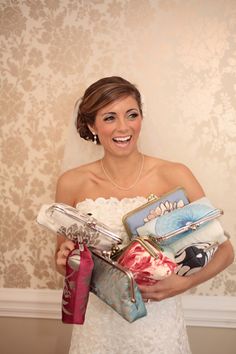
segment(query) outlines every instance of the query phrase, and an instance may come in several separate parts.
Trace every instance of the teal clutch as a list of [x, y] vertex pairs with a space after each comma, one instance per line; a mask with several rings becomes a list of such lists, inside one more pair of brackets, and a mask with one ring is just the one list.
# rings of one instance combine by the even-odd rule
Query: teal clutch
[[92, 254], [94, 265], [90, 287], [91, 292], [97, 296], [126, 320], [131, 323], [138, 319], [147, 315], [147, 311], [138, 287], [134, 280], [133, 275], [129, 270], [121, 266], [117, 263], [102, 255], [95, 251], [92, 251]]

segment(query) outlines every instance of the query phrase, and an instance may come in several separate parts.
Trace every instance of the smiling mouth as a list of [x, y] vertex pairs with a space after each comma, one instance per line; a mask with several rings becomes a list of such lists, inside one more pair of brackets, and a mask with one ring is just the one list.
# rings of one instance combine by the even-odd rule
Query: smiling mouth
[[131, 139], [131, 135], [124, 137], [116, 137], [112, 139], [113, 141], [119, 144], [121, 144], [128, 143]]

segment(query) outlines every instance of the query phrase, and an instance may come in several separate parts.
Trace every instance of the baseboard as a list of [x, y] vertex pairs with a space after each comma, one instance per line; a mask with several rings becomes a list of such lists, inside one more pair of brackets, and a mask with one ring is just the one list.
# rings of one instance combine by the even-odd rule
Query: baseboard
[[[0, 288], [0, 317], [7, 317], [37, 318], [46, 319], [61, 319], [61, 302], [62, 290], [31, 289], [16, 289]], [[182, 299], [186, 322], [188, 326], [236, 328], [236, 298], [228, 296], [209, 296], [183, 295]]]
[[188, 326], [212, 327], [227, 328], [236, 328], [236, 298], [231, 296], [207, 296], [187, 295], [183, 295], [182, 298], [183, 305], [186, 322]]
[[52, 319], [61, 319], [61, 302], [62, 290], [33, 289], [5, 288], [0, 288], [0, 316], [9, 317], [37, 318]]

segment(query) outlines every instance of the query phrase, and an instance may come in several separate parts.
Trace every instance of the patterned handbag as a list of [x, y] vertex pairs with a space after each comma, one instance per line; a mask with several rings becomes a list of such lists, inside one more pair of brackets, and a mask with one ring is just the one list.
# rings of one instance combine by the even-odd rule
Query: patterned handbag
[[126, 268], [123, 267], [116, 262], [102, 255], [97, 251], [92, 251], [94, 266], [91, 282], [91, 291], [120, 315], [129, 322], [133, 322], [138, 319], [147, 315], [147, 313], [145, 305], [138, 287], [134, 280], [132, 272]]
[[90, 214], [81, 213], [78, 209], [62, 203], [54, 203], [49, 205], [45, 203], [41, 208], [37, 217], [37, 222], [55, 233], [61, 234], [75, 242], [82, 242], [88, 245], [92, 249], [104, 250], [108, 251], [118, 244], [122, 243], [122, 239], [118, 235], [105, 225], [97, 220]]
[[218, 242], [200, 242], [198, 243], [194, 243], [179, 250], [175, 255], [175, 261], [177, 264], [175, 271], [176, 274], [183, 276], [187, 276], [192, 274], [198, 271], [205, 266], [206, 266], [211, 259], [218, 248]]
[[[154, 236], [161, 245], [171, 245], [185, 237], [194, 233], [202, 229], [202, 233], [204, 236], [208, 224], [223, 214], [222, 209], [214, 208], [206, 197], [204, 197], [187, 205], [180, 209], [173, 210], [173, 211], [160, 217], [155, 218], [147, 223], [142, 227], [138, 228], [138, 233], [140, 236], [145, 235], [150, 235]], [[226, 239], [222, 228], [222, 235], [220, 235], [220, 239]], [[211, 241], [205, 238], [200, 241]]]
[[134, 237], [138, 235], [137, 230], [140, 226], [141, 227], [154, 218], [163, 215], [176, 209], [184, 207], [185, 205], [189, 203], [185, 190], [181, 186], [175, 189], [158, 198], [153, 195], [149, 195], [148, 202], [133, 210], [123, 216], [122, 220], [127, 233], [130, 237], [130, 238]]
[[90, 252], [86, 245], [76, 243], [76, 247], [70, 253], [67, 258], [66, 269], [66, 274], [64, 282], [64, 287], [62, 299], [62, 320], [64, 323], [75, 324], [84, 324], [86, 310], [89, 296], [90, 284], [94, 263]]
[[150, 285], [154, 284], [158, 281], [167, 277], [173, 273], [177, 265], [174, 260], [174, 256], [172, 252], [162, 248], [158, 245], [156, 241], [149, 237], [138, 237], [133, 239], [127, 247], [123, 249], [121, 255], [118, 255], [117, 262], [124, 267], [130, 269], [134, 276], [135, 281], [139, 285]]

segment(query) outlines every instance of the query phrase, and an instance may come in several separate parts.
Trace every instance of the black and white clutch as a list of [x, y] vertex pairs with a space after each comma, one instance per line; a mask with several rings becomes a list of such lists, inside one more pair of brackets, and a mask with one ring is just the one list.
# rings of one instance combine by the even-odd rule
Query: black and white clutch
[[218, 247], [218, 242], [200, 242], [198, 243], [194, 243], [179, 250], [175, 255], [175, 260], [177, 267], [175, 273], [179, 275], [184, 276], [190, 275], [198, 271], [205, 266], [206, 266], [213, 256], [216, 251]]

